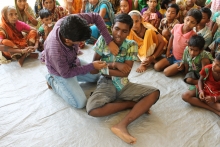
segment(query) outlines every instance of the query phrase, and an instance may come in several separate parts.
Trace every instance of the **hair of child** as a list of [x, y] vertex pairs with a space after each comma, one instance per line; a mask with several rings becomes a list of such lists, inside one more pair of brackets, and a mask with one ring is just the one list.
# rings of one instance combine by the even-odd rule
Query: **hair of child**
[[41, 19], [47, 18], [53, 14], [47, 9], [41, 9], [38, 13]]
[[212, 15], [212, 11], [208, 8], [206, 7], [204, 7], [199, 10], [203, 13], [206, 13], [207, 14], [209, 19], [210, 19]]
[[205, 44], [205, 40], [202, 36], [198, 35], [194, 35], [189, 39], [188, 43], [188, 46], [197, 47], [201, 50], [203, 50]]
[[196, 9], [190, 9], [187, 13], [186, 17], [187, 16], [190, 16], [194, 18], [196, 20], [197, 24], [200, 23], [200, 22], [202, 18], [202, 14], [200, 10]]
[[91, 30], [89, 25], [85, 19], [78, 17], [80, 16], [73, 15], [69, 15], [63, 20], [60, 26], [60, 32], [61, 36], [74, 42], [79, 41], [84, 41], [90, 38], [91, 36]]
[[133, 20], [130, 15], [122, 13], [122, 14], [115, 15], [117, 16], [114, 18], [114, 20], [113, 27], [115, 23], [118, 22], [124, 23], [128, 25], [129, 25], [129, 30], [132, 28], [133, 24]]
[[168, 8], [172, 8], [176, 9], [176, 14], [180, 13], [179, 12], [179, 6], [176, 4], [170, 4], [169, 3]]

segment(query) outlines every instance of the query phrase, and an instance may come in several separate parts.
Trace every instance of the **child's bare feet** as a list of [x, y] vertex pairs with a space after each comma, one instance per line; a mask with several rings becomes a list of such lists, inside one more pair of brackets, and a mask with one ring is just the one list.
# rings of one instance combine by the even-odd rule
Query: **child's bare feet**
[[26, 54], [23, 54], [18, 60], [18, 62], [21, 68], [23, 65], [24, 61], [26, 57]]
[[147, 70], [147, 66], [142, 64], [139, 64], [141, 65], [137, 68], [136, 72], [141, 73]]
[[127, 128], [119, 126], [120, 125], [116, 125], [112, 127], [111, 126], [111, 131], [120, 138], [124, 141], [129, 144], [135, 144], [137, 139], [132, 136], [128, 133]]

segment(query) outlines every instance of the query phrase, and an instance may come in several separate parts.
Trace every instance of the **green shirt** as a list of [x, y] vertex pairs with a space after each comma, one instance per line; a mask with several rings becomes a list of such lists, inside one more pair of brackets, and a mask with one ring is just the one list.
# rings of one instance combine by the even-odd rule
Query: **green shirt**
[[189, 51], [189, 47], [187, 46], [184, 51], [184, 52], [183, 56], [182, 61], [184, 64], [188, 64], [189, 66], [188, 72], [193, 71], [194, 71], [199, 74], [200, 70], [201, 72], [202, 66], [202, 59], [207, 58], [211, 61], [213, 61], [213, 59], [212, 55], [208, 52], [203, 50], [199, 55], [193, 58], [190, 56]]
[[[98, 53], [101, 57], [101, 60], [104, 61], [106, 61], [106, 63], [118, 62], [123, 63], [127, 60], [129, 60], [134, 61], [138, 59], [137, 57], [138, 51], [138, 46], [135, 41], [126, 39], [119, 48], [119, 52], [117, 56], [112, 55], [103, 37], [101, 36], [100, 36], [93, 48], [97, 54]], [[119, 91], [129, 82], [128, 77], [118, 77], [112, 76], [112, 81], [117, 90]]]

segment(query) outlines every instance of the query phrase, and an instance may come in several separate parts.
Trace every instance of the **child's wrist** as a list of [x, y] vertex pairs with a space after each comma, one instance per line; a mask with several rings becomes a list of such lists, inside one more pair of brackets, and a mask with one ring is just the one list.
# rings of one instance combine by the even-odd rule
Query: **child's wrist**
[[203, 90], [199, 90], [199, 94], [205, 92]]

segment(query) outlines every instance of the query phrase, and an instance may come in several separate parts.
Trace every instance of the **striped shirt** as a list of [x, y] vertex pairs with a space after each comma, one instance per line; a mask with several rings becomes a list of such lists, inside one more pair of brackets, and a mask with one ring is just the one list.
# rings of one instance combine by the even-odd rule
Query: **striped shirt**
[[[78, 58], [77, 57], [78, 45], [75, 45], [71, 47], [68, 47], [61, 41], [59, 33], [60, 29], [60, 26], [62, 22], [67, 16], [56, 22], [56, 23], [52, 31], [51, 31], [44, 44], [44, 51], [42, 57], [45, 57], [41, 60], [45, 60], [46, 65], [50, 74], [54, 74], [54, 75], [63, 77], [64, 78], [68, 78], [87, 73], [94, 69], [93, 63], [92, 63], [85, 65], [80, 66], [80, 63]], [[101, 33], [104, 37], [107, 44], [109, 44], [112, 40], [111, 36], [110, 36], [103, 20], [101, 16], [97, 13], [82, 13], [80, 14], [73, 14], [71, 15], [76, 15], [86, 20], [87, 20], [88, 24], [95, 24], [99, 29]]]

